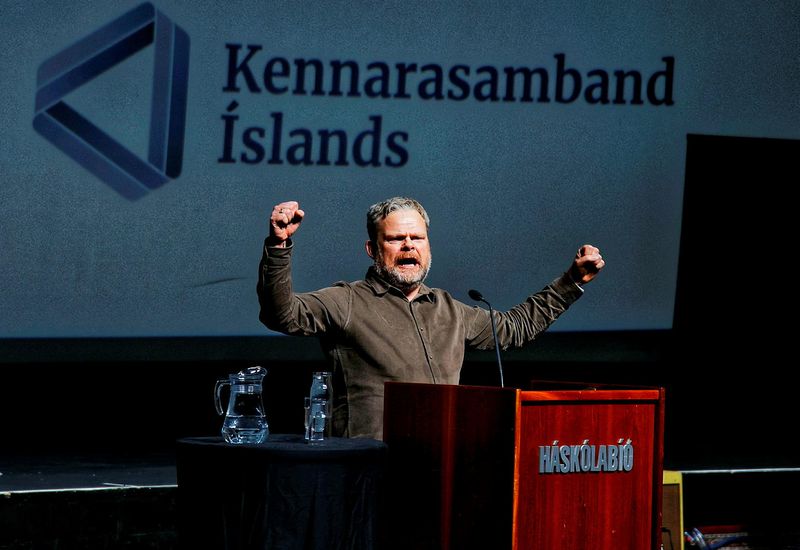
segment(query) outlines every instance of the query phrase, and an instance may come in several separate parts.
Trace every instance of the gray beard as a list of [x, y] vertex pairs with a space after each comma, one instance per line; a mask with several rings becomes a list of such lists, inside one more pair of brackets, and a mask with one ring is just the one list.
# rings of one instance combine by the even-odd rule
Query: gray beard
[[378, 275], [391, 285], [399, 289], [405, 293], [419, 287], [425, 280], [430, 270], [432, 259], [430, 259], [425, 269], [417, 274], [413, 275], [405, 274], [394, 268], [388, 268], [384, 265], [382, 256], [380, 253], [375, 256], [374, 266]]

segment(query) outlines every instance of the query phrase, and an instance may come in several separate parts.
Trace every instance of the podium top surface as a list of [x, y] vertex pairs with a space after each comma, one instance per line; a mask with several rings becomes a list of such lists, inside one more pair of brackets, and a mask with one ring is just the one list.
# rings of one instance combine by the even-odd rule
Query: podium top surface
[[662, 395], [662, 391], [658, 389], [599, 389], [571, 390], [555, 390], [551, 391], [535, 390], [520, 390], [520, 401], [658, 401]]
[[658, 401], [664, 398], [664, 389], [656, 387], [628, 386], [586, 383], [547, 381], [539, 381], [533, 380], [528, 388], [499, 387], [494, 386], [453, 385], [435, 384], [392, 382], [386, 382], [387, 388], [392, 387], [398, 389], [405, 387], [412, 390], [442, 392], [471, 393], [477, 392], [487, 395], [495, 395], [501, 399], [510, 399], [518, 397], [521, 402], [540, 401]]

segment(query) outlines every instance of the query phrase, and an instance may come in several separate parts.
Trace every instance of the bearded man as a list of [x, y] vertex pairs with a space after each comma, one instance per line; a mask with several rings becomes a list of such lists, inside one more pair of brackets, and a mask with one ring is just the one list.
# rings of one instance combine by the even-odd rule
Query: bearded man
[[[426, 286], [424, 281], [431, 267], [431, 251], [428, 239], [429, 217], [420, 203], [411, 198], [394, 197], [371, 206], [367, 213], [368, 239], [364, 248], [373, 262], [362, 281], [336, 283], [330, 287], [311, 292], [294, 293], [291, 274], [292, 235], [296, 232], [305, 215], [296, 201], [284, 202], [275, 206], [270, 217], [270, 232], [265, 242], [257, 286], [261, 321], [269, 328], [286, 334], [318, 337], [331, 365], [334, 391], [332, 435], [342, 437], [361, 437], [382, 438], [384, 382], [391, 381], [448, 384], [458, 384], [466, 347], [482, 350], [495, 349], [489, 311], [462, 303], [443, 290]], [[519, 347], [531, 341], [583, 294], [582, 285], [592, 280], [605, 264], [597, 248], [588, 244], [580, 247], [568, 270], [540, 291], [506, 312], [494, 312], [500, 348]]]

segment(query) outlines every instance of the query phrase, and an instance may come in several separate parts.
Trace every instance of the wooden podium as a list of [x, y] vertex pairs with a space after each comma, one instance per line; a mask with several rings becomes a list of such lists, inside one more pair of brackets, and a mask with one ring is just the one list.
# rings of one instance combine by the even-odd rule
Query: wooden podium
[[467, 549], [562, 550], [657, 550], [660, 546], [664, 389], [592, 387], [563, 384], [546, 391], [524, 391], [512, 388], [395, 383], [385, 385], [384, 439], [389, 449], [386, 537], [389, 548], [459, 550]]

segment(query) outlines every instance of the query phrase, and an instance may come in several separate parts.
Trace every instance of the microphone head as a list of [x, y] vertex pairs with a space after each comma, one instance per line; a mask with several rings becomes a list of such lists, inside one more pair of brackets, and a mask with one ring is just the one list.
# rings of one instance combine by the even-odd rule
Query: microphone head
[[477, 301], [483, 301], [483, 297], [481, 293], [474, 289], [470, 289], [468, 292], [469, 297], [474, 300]]

